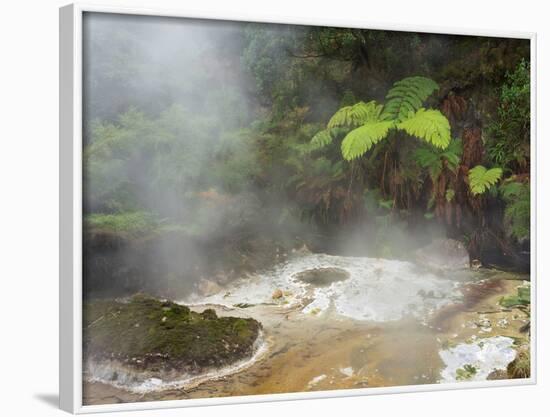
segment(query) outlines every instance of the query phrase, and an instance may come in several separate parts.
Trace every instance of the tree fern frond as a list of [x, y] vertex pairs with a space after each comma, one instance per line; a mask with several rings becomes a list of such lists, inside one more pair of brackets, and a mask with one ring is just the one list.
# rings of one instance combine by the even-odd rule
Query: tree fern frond
[[348, 132], [349, 128], [339, 127], [335, 127], [333, 128], [329, 128], [322, 130], [315, 134], [308, 144], [307, 143], [308, 152], [316, 151], [325, 147], [333, 143], [334, 139]]
[[310, 142], [310, 147], [313, 151], [314, 150], [320, 149], [332, 143], [333, 139], [329, 129], [324, 129], [326, 130], [321, 130], [321, 131], [314, 135]]
[[479, 165], [469, 170], [468, 176], [469, 180], [470, 189], [473, 195], [478, 195], [483, 193], [489, 189], [492, 185], [496, 184], [502, 175], [502, 168], [493, 168], [488, 170], [483, 166]]
[[349, 161], [359, 157], [366, 153], [372, 146], [384, 138], [385, 138], [389, 131], [395, 124], [391, 121], [371, 121], [355, 129], [348, 133], [344, 139], [341, 146], [343, 158]]
[[416, 150], [414, 154], [414, 157], [417, 163], [423, 168], [428, 168], [436, 164], [440, 164], [440, 155], [431, 149], [427, 147], [423, 147]]
[[402, 122], [397, 125], [398, 129], [404, 130], [409, 134], [417, 137], [439, 148], [443, 149], [447, 148], [451, 140], [451, 136], [450, 125], [447, 118], [438, 110], [420, 108], [413, 116]]
[[441, 153], [441, 157], [445, 158], [448, 162], [448, 165], [454, 170], [458, 166], [463, 150], [462, 141], [456, 138], [451, 140], [448, 147]]
[[359, 126], [368, 122], [378, 120], [383, 106], [373, 101], [366, 103], [361, 101], [351, 106], [347, 106], [343, 107], [336, 112], [329, 121], [327, 125], [329, 129], [340, 126], [353, 127]]
[[386, 97], [386, 103], [380, 117], [384, 120], [394, 120], [401, 122], [412, 116], [417, 110], [421, 108], [423, 102], [435, 91], [439, 88], [438, 84], [434, 81], [425, 77], [416, 76], [412, 77], [408, 77], [396, 82], [389, 91]]

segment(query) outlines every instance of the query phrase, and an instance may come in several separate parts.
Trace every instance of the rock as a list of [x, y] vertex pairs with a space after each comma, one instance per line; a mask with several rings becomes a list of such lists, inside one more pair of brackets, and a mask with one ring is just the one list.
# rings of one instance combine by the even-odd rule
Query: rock
[[221, 291], [221, 288], [217, 283], [203, 278], [199, 281], [198, 286], [198, 290], [202, 296], [208, 296], [213, 295]]
[[471, 268], [476, 270], [480, 268], [481, 268], [482, 264], [480, 260], [476, 259], [475, 259], [471, 261], [471, 265], [470, 266]]
[[312, 253], [305, 243], [300, 248], [296, 249], [292, 249], [293, 254], [300, 256], [304, 256], [308, 255]]
[[467, 251], [463, 244], [459, 241], [451, 239], [434, 239], [431, 244], [428, 245], [415, 251], [415, 258], [418, 263], [433, 269], [444, 270], [454, 270], [468, 268], [470, 264], [469, 260], [469, 256]]
[[495, 370], [490, 373], [487, 377], [487, 380], [503, 380], [508, 379], [508, 376], [507, 371], [501, 369], [499, 370]]
[[272, 297], [274, 299], [279, 299], [283, 297], [283, 293], [281, 289], [277, 289], [273, 292]]
[[509, 322], [506, 318], [502, 318], [497, 321], [497, 325], [499, 328], [506, 329], [508, 327], [509, 323]]
[[84, 307], [83, 321], [84, 360], [88, 369], [95, 369], [94, 364], [103, 367], [108, 366], [118, 370], [122, 374], [132, 375], [142, 380], [151, 378], [170, 379], [173, 375], [185, 373], [198, 373], [214, 367], [223, 367], [250, 357], [254, 353], [255, 345], [261, 333], [261, 324], [254, 319], [234, 317], [218, 317], [214, 309], [206, 309], [201, 313], [191, 311], [187, 306], [140, 295], [123, 302], [115, 300], [100, 300], [87, 302]]

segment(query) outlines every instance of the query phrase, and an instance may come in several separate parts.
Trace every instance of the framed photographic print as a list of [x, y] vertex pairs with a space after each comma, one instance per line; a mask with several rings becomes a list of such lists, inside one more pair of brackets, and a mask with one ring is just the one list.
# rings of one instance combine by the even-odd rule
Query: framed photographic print
[[512, 385], [535, 383], [535, 108], [535, 35], [522, 33], [492, 33], [324, 21], [288, 21], [235, 16], [202, 16], [176, 11], [72, 5], [60, 9], [60, 330], [60, 395], [62, 408], [75, 413]]

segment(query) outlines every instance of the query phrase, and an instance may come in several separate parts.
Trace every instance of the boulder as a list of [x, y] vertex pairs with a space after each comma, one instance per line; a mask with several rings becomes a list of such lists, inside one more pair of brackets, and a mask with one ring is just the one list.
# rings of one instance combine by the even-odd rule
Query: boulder
[[453, 270], [469, 268], [470, 264], [469, 255], [462, 242], [451, 239], [435, 239], [428, 245], [415, 251], [415, 258], [416, 262], [422, 265], [433, 269], [444, 270]]

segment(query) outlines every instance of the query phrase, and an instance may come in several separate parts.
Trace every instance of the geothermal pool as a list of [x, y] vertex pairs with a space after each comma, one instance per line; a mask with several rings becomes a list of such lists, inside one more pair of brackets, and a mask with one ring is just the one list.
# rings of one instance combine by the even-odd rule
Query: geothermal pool
[[264, 328], [255, 353], [249, 360], [197, 376], [182, 375], [165, 381], [144, 376], [115, 374], [108, 366], [95, 364], [87, 367], [84, 397], [86, 404], [225, 396], [443, 383], [465, 380], [484, 380], [493, 378], [515, 358], [514, 339], [526, 336], [519, 331], [528, 319], [514, 310], [503, 311], [497, 303], [502, 296], [515, 293], [518, 286], [528, 285], [521, 276], [494, 270], [433, 271], [405, 261], [374, 258], [334, 256], [323, 254], [309, 254], [294, 258], [268, 271], [234, 281], [215, 293], [207, 295], [192, 294], [179, 301], [197, 311], [213, 307], [219, 315], [251, 317], [261, 322]]

